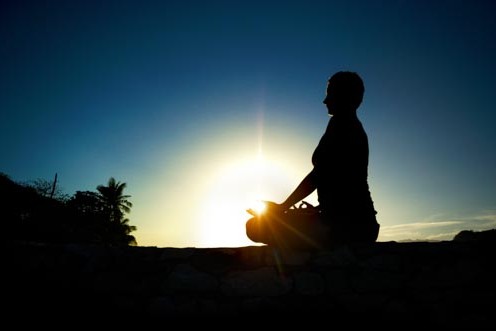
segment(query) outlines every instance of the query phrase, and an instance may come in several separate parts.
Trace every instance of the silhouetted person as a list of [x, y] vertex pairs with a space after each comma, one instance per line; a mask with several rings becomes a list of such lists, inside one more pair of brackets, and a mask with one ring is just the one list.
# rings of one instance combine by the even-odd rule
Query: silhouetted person
[[[329, 248], [348, 243], [374, 243], [377, 239], [380, 227], [376, 219], [376, 213], [369, 189], [368, 180], [368, 160], [369, 156], [368, 139], [356, 112], [362, 101], [364, 92], [364, 83], [357, 73], [346, 71], [336, 72], [328, 81], [326, 97], [323, 101], [327, 108], [330, 118], [327, 128], [313, 154], [312, 159], [313, 168], [283, 203], [266, 202], [268, 208], [262, 215], [256, 215], [246, 223], [247, 236], [253, 241], [278, 247], [315, 248]], [[314, 191], [317, 190], [319, 206], [294, 209], [295, 205]]]

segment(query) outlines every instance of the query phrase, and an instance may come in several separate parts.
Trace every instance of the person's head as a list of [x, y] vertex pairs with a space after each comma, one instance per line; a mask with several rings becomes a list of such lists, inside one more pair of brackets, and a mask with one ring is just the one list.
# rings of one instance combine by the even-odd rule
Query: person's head
[[329, 115], [334, 115], [338, 113], [349, 112], [355, 112], [362, 102], [364, 93], [364, 84], [361, 78], [357, 73], [349, 71], [340, 71], [329, 77], [326, 96], [323, 102], [327, 107]]

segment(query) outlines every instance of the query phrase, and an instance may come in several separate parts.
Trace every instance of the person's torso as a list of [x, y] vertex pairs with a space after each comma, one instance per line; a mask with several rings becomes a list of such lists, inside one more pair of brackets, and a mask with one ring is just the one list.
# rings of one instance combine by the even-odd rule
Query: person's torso
[[369, 215], [375, 212], [368, 185], [368, 159], [369, 153], [367, 136], [362, 125], [356, 116], [343, 118], [331, 117], [327, 128], [312, 156], [312, 161], [315, 169], [317, 191], [320, 207], [328, 213], [337, 215], [346, 214]]

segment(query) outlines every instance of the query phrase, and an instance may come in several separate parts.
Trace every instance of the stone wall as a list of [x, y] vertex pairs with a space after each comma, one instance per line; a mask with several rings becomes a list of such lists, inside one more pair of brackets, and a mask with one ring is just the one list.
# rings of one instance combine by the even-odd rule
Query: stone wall
[[316, 252], [281, 252], [265, 246], [254, 246], [234, 248], [195, 248], [111, 247], [76, 245], [50, 245], [27, 243], [9, 243], [3, 263], [5, 315], [19, 322], [33, 320], [25, 316], [50, 321], [62, 316], [87, 320], [142, 320], [169, 321], [175, 319], [235, 318], [239, 321], [258, 323], [265, 318], [288, 321], [305, 319], [315, 321], [321, 318], [331, 323], [361, 324], [365, 322], [380, 326], [478, 326], [495, 325], [496, 291], [495, 252], [493, 243], [461, 242], [448, 241], [435, 243], [421, 242], [407, 243], [381, 242], [366, 246], [345, 246], [332, 251]]

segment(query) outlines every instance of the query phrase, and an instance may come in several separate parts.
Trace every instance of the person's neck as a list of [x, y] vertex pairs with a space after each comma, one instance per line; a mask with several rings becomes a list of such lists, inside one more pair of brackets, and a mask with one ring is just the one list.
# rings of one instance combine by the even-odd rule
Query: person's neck
[[352, 119], [353, 118], [357, 118], [356, 110], [342, 110], [338, 112], [337, 112], [331, 116], [333, 117], [338, 118], [348, 118]]

